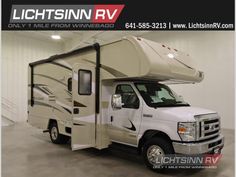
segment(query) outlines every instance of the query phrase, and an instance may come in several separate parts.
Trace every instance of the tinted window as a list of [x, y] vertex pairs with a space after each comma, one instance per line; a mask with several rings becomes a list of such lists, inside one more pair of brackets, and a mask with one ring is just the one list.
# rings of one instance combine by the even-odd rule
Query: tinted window
[[71, 93], [72, 89], [72, 78], [71, 77], [69, 78], [68, 79], [67, 83], [68, 91], [70, 91]]
[[92, 75], [91, 71], [87, 70], [79, 70], [78, 79], [78, 91], [80, 95], [89, 95], [91, 94], [92, 80]]
[[136, 94], [133, 89], [130, 85], [125, 85], [125, 84], [123, 85], [117, 85], [116, 90], [116, 94], [120, 94], [122, 97], [123, 108], [131, 108], [138, 109], [139, 107], [139, 100]]

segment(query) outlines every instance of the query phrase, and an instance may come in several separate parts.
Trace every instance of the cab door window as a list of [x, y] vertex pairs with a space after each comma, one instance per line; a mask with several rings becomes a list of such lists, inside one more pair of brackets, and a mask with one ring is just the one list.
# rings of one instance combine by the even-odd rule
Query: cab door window
[[122, 100], [123, 106], [121, 107], [125, 108], [138, 109], [139, 107], [139, 100], [135, 92], [131, 86], [127, 84], [119, 84], [121, 85], [117, 85], [115, 94], [120, 94], [122, 98]]

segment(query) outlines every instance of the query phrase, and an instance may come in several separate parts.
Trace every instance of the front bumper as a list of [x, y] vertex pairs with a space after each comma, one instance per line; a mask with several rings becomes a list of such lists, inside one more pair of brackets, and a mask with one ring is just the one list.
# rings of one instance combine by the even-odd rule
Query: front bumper
[[202, 154], [212, 152], [215, 150], [219, 151], [223, 148], [224, 144], [224, 139], [223, 135], [219, 135], [218, 137], [212, 140], [206, 141], [205, 142], [189, 143], [173, 142], [173, 148], [174, 146], [175, 153], [182, 154]]

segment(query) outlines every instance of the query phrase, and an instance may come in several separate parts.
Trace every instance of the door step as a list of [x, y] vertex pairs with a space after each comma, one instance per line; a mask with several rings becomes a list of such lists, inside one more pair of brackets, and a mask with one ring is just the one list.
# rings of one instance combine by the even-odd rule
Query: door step
[[136, 147], [133, 147], [131, 146], [118, 143], [112, 142], [112, 144], [108, 147], [112, 148], [112, 150], [122, 151], [122, 152], [131, 154], [136, 155], [138, 155], [138, 151]]

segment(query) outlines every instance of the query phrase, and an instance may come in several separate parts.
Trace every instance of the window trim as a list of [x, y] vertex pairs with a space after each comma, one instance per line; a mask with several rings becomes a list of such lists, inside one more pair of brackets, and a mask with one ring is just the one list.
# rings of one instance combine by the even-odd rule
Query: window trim
[[[90, 70], [83, 69], [79, 69], [78, 72], [78, 94], [81, 95], [91, 95], [92, 93], [92, 71]], [[80, 93], [80, 71], [82, 71], [86, 72], [90, 74], [90, 88], [89, 93]]]
[[134, 93], [138, 99], [138, 107], [137, 108], [125, 107], [122, 106], [122, 108], [131, 109], [139, 109], [140, 107], [140, 100], [136, 92], [135, 93], [135, 89], [131, 86], [133, 85], [127, 84], [117, 84], [115, 89], [115, 93], [116, 95], [117, 88], [118, 86], [123, 85], [130, 86]]

